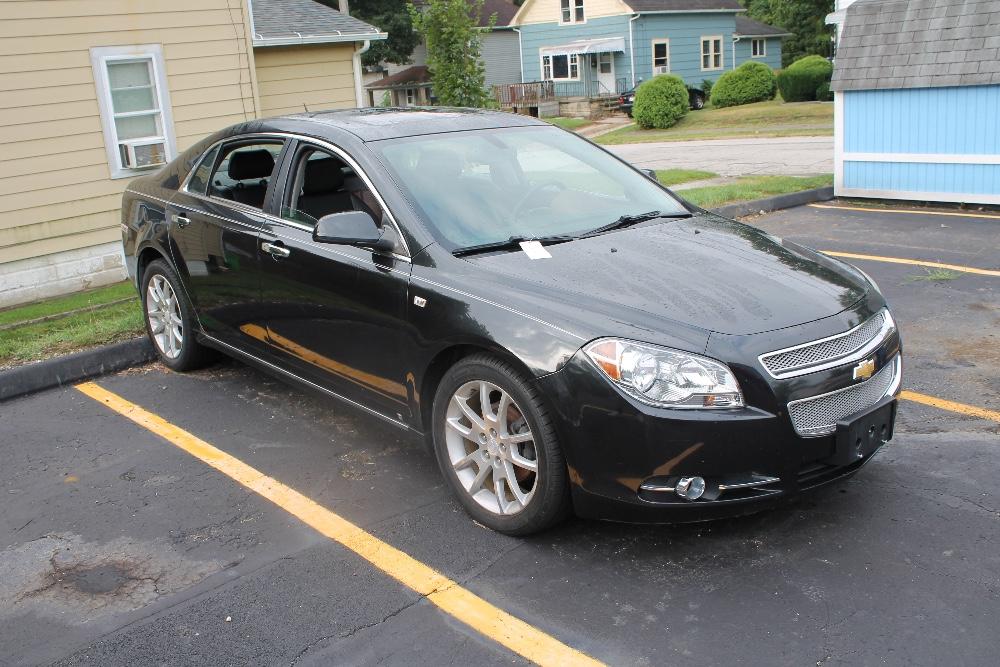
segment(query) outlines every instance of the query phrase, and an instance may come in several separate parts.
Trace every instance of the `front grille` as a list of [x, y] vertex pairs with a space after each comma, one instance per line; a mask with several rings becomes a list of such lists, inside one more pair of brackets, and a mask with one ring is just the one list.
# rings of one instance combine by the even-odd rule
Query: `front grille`
[[797, 433], [804, 437], [816, 437], [835, 432], [837, 421], [875, 405], [893, 388], [900, 365], [899, 356], [895, 360], [884, 367], [868, 380], [862, 383], [815, 397], [793, 401], [788, 404], [790, 418]]
[[767, 371], [775, 378], [789, 377], [815, 371], [832, 363], [836, 364], [848, 362], [846, 358], [861, 350], [871, 347], [873, 341], [881, 342], [887, 324], [892, 325], [892, 320], [884, 309], [856, 328], [833, 337], [762, 355], [760, 361]]

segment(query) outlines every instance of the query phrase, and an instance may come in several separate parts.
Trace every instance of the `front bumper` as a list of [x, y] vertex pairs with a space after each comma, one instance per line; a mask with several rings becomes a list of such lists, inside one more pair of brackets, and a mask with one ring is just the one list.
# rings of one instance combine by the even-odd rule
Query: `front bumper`
[[[879, 447], [869, 448], [845, 465], [837, 450], [837, 434], [805, 438], [796, 433], [786, 409], [789, 401], [851, 385], [850, 369], [836, 368], [790, 380], [776, 380], [748, 365], [729, 364], [740, 380], [748, 405], [744, 408], [729, 410], [683, 410], [653, 407], [634, 400], [613, 387], [580, 352], [559, 371], [538, 380], [550, 401], [569, 468], [575, 510], [580, 516], [632, 522], [680, 522], [705, 520], [758, 512], [800, 493], [854, 474], [870, 460]], [[901, 348], [898, 335], [892, 335], [874, 352], [879, 369], [891, 366], [901, 372]], [[672, 491], [680, 477], [697, 476], [706, 479], [708, 492], [696, 501], [685, 500]], [[888, 395], [895, 396], [900, 385], [897, 378]]]

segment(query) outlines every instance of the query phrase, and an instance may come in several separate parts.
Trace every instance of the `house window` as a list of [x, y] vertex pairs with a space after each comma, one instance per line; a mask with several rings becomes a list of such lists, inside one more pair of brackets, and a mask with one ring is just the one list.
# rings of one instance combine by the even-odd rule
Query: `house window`
[[653, 76], [670, 72], [670, 58], [669, 39], [652, 40], [652, 48]]
[[722, 43], [723, 41], [721, 36], [710, 36], [701, 38], [701, 49], [702, 57], [701, 70], [717, 70], [722, 69], [724, 65], [723, 58]]
[[405, 88], [406, 106], [412, 106], [416, 105], [417, 101], [417, 92], [415, 88]]
[[560, 23], [581, 23], [585, 22], [584, 0], [561, 0], [561, 8]]
[[176, 153], [165, 71], [160, 45], [91, 48], [90, 52], [109, 164], [112, 178], [127, 177], [142, 173], [146, 169], [158, 167], [173, 159]]
[[556, 55], [552, 56], [546, 55], [542, 55], [542, 76], [543, 80], [579, 80], [579, 66], [577, 53], [568, 55]]
[[766, 39], [751, 39], [751, 51], [754, 58], [766, 57]]

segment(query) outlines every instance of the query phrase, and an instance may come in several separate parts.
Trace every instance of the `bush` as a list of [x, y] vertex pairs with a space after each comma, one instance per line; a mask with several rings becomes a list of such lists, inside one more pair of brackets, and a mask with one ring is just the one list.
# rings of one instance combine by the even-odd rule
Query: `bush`
[[824, 82], [817, 88], [816, 93], [816, 99], [819, 101], [833, 101], [833, 95], [830, 86], [830, 82]]
[[710, 79], [704, 79], [701, 85], [701, 89], [707, 99], [710, 99], [713, 86], [714, 86], [714, 81]]
[[637, 89], [633, 109], [633, 116], [640, 127], [647, 129], [653, 128], [664, 129], [674, 126], [689, 110], [689, 96], [686, 86], [681, 78], [675, 75], [666, 74], [657, 76], [641, 84]]
[[777, 83], [783, 99], [787, 102], [794, 102], [815, 100], [819, 86], [824, 83], [829, 83], [832, 77], [833, 67], [829, 61], [821, 56], [811, 55], [798, 60], [778, 74]]
[[776, 77], [772, 69], [763, 63], [748, 61], [737, 68], [726, 72], [720, 77], [712, 89], [711, 101], [714, 107], [729, 107], [773, 99], [776, 92]]

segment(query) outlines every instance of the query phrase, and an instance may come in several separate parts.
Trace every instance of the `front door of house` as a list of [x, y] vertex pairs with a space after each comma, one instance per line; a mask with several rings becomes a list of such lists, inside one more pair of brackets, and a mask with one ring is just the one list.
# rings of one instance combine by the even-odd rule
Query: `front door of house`
[[614, 66], [614, 59], [612, 53], [599, 53], [597, 63], [599, 90], [599, 94], [611, 95], [616, 94], [616, 80]]

